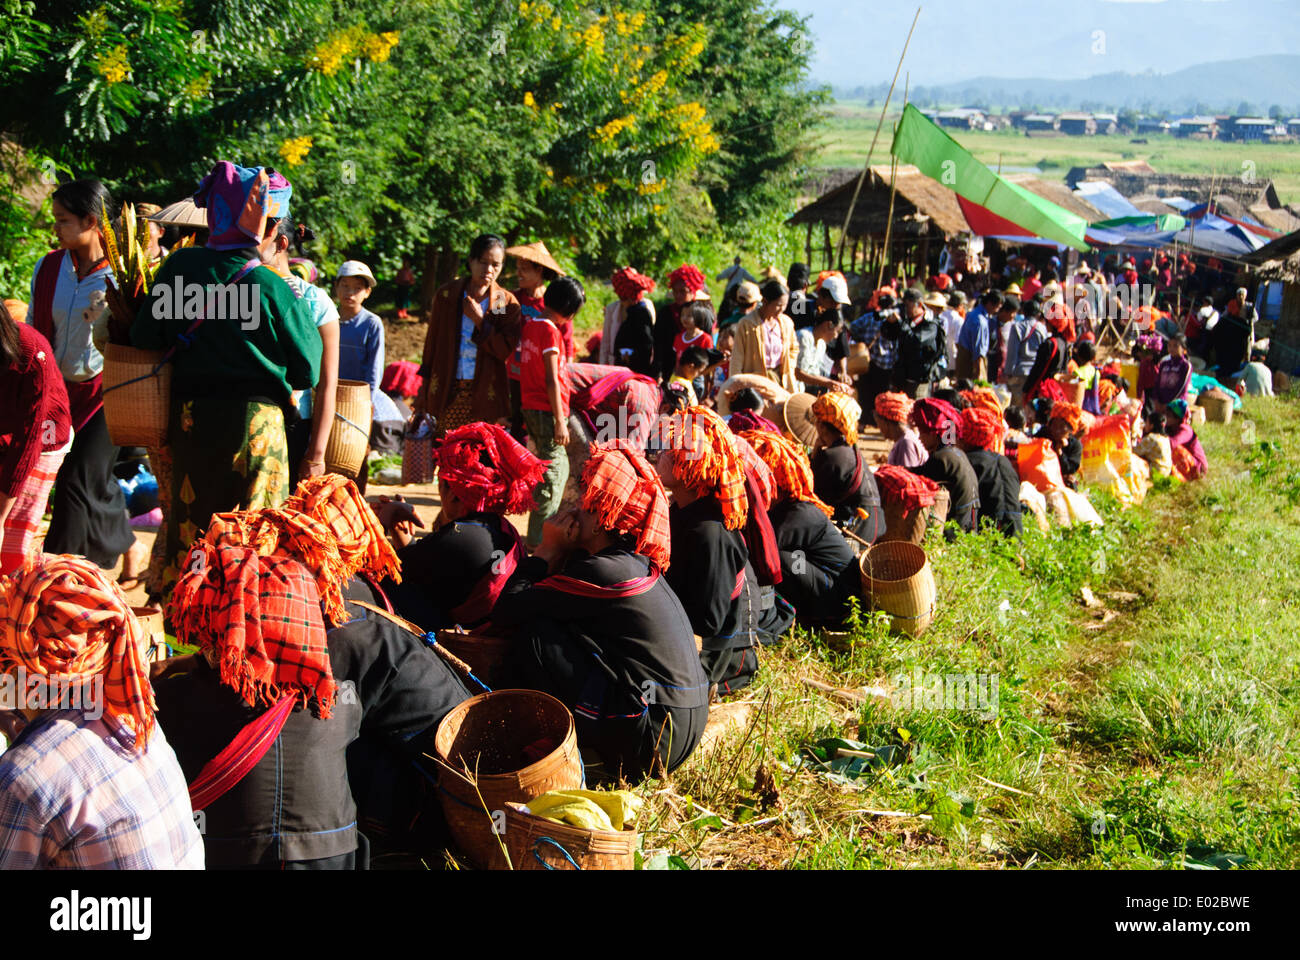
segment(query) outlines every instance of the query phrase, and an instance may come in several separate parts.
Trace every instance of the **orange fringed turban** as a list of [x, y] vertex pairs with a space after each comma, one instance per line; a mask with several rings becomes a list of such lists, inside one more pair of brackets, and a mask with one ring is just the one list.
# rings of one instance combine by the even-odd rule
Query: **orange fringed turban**
[[638, 551], [663, 570], [668, 569], [671, 549], [667, 497], [657, 473], [640, 451], [622, 440], [592, 445], [590, 457], [583, 466], [581, 481], [583, 490], [581, 508], [594, 516], [601, 527], [625, 535], [635, 536]]
[[734, 530], [744, 527], [748, 515], [749, 505], [745, 487], [745, 460], [727, 425], [715, 411], [697, 405], [668, 418], [668, 432], [673, 468], [677, 476], [699, 496], [713, 495], [720, 501], [725, 528]]
[[744, 431], [740, 436], [749, 443], [773, 474], [778, 490], [794, 499], [811, 503], [829, 517], [833, 515], [833, 509], [818, 498], [813, 491], [813, 476], [806, 454], [802, 447], [782, 436], [765, 431]]

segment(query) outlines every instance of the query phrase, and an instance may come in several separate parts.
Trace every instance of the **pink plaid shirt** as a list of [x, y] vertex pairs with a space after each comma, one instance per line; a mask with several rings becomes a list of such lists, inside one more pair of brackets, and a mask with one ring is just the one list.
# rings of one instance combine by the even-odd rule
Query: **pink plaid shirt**
[[192, 814], [186, 781], [173, 751], [159, 727], [155, 727], [144, 753], [132, 753], [133, 733], [106, 717], [91, 719], [83, 711], [67, 710], [44, 714], [22, 731], [0, 759], [0, 869], [203, 869], [204, 846]]

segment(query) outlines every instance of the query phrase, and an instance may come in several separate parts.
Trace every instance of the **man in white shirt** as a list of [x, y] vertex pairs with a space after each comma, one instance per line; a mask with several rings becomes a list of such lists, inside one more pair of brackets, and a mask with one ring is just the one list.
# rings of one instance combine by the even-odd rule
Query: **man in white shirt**
[[715, 279], [727, 281], [724, 293], [724, 299], [737, 286], [743, 281], [756, 282], [756, 278], [749, 274], [741, 265], [741, 258], [736, 255], [732, 265], [719, 272]]
[[940, 322], [944, 327], [946, 335], [946, 359], [948, 375], [955, 376], [957, 341], [968, 311], [967, 297], [964, 293], [957, 291], [948, 296], [947, 307], [940, 313]]

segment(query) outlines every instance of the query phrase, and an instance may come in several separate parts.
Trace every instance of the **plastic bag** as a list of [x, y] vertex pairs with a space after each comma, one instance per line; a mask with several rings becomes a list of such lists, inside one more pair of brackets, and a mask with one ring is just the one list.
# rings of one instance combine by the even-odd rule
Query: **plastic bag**
[[1017, 466], [1021, 480], [1029, 482], [1041, 493], [1065, 487], [1062, 475], [1058, 456], [1047, 439], [1036, 439], [1020, 445], [1017, 451]]
[[1170, 444], [1167, 436], [1159, 434], [1148, 434], [1141, 439], [1135, 447], [1134, 452], [1148, 464], [1152, 475], [1158, 477], [1165, 477], [1171, 475], [1173, 468]]

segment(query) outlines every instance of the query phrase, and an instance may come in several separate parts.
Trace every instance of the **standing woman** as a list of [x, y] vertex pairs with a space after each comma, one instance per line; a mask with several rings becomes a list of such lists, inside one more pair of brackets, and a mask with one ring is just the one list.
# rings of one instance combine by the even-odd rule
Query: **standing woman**
[[45, 541], [44, 553], [83, 555], [102, 568], [113, 569], [124, 552], [127, 556], [121, 581], [137, 581], [149, 556], [146, 547], [136, 541], [127, 517], [125, 498], [112, 472], [119, 452], [110, 439], [103, 412], [102, 387], [103, 356], [92, 343], [92, 323], [104, 308], [102, 298], [112, 272], [105, 257], [101, 219], [105, 210], [112, 216], [111, 196], [98, 180], [77, 180], [61, 185], [52, 196], [55, 227], [61, 248], [42, 257], [33, 274], [29, 322], [49, 341], [66, 385], [74, 439], [56, 479], [52, 522]]
[[[543, 301], [546, 285], [564, 273], [542, 242], [508, 248], [506, 254], [516, 257], [516, 272], [518, 287], [511, 292], [521, 306], [521, 327], [529, 319], [543, 316], [545, 310]], [[520, 349], [518, 345], [507, 365], [511, 406], [511, 433], [518, 441], [524, 438], [524, 420], [522, 410], [521, 369]], [[560, 327], [566, 358], [571, 361], [574, 356], [572, 321]]]
[[416, 403], [416, 413], [427, 412], [436, 418], [438, 435], [470, 422], [496, 423], [511, 416], [507, 366], [520, 339], [520, 306], [515, 297], [496, 283], [504, 262], [505, 242], [500, 236], [485, 233], [471, 243], [468, 260], [468, 276], [451, 280], [436, 292], [420, 370], [425, 386]]
[[766, 280], [760, 287], [761, 303], [737, 324], [734, 348], [729, 371], [731, 375], [752, 374], [768, 377], [789, 393], [800, 392], [802, 388], [795, 375], [797, 351], [793, 321], [785, 313], [789, 293], [780, 280]]
[[71, 443], [71, 428], [66, 390], [49, 342], [29, 324], [16, 322], [4, 305], [0, 304], [0, 577], [11, 573], [25, 561], [44, 511], [53, 481]]
[[654, 291], [655, 281], [627, 266], [614, 272], [611, 282], [617, 299], [606, 306], [598, 363], [606, 366], [619, 365], [628, 367], [637, 373], [653, 377], [655, 309], [652, 301], [646, 299], [645, 294]]

